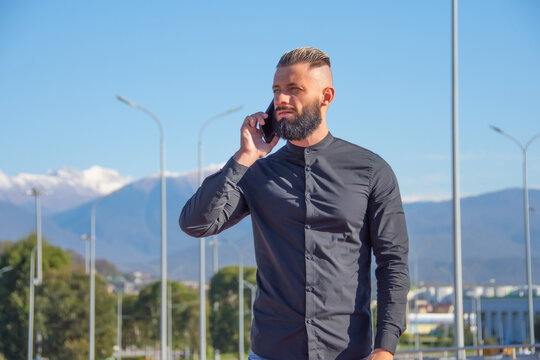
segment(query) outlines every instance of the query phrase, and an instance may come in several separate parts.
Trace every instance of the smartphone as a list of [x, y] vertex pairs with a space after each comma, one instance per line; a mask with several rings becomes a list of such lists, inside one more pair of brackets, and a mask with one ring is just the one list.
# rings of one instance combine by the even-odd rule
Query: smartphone
[[274, 101], [272, 100], [265, 113], [269, 116], [265, 119], [265, 123], [261, 128], [263, 132], [263, 138], [266, 143], [270, 143], [273, 139], [275, 135], [274, 126], [275, 119], [274, 116]]

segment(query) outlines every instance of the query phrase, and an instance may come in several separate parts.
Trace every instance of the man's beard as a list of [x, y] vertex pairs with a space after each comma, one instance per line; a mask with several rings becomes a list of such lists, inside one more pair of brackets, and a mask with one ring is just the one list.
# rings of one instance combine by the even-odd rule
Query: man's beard
[[[302, 140], [306, 138], [314, 132], [320, 124], [322, 120], [320, 107], [317, 100], [312, 103], [312, 104], [305, 107], [301, 114], [297, 114], [294, 119], [291, 120], [284, 118], [275, 122], [275, 133], [281, 138], [288, 140]], [[281, 109], [291, 109], [288, 107], [277, 107], [276, 112]]]

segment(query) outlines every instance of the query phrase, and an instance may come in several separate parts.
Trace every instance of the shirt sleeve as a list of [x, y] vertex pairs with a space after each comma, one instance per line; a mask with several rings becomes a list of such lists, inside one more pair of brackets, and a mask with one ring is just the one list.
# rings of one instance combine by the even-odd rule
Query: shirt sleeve
[[250, 213], [241, 190], [237, 185], [248, 169], [231, 158], [221, 170], [214, 174], [207, 177], [194, 195], [187, 201], [182, 210], [179, 220], [179, 225], [184, 232], [191, 236], [199, 238], [214, 235], [232, 226], [237, 223]]
[[370, 184], [371, 188], [370, 198], [368, 204], [368, 212], [371, 242], [377, 266], [376, 270], [377, 288], [377, 321], [376, 334], [374, 346], [395, 353], [399, 338], [406, 328], [406, 313], [407, 295], [410, 286], [408, 264], [408, 237], [405, 218], [398, 185], [395, 175], [389, 165], [379, 157], [375, 157], [373, 165], [373, 171]]

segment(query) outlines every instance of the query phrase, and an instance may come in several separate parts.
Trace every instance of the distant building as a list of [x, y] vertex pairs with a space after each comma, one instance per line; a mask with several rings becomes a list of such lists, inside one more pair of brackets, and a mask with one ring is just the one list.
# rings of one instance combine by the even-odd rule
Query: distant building
[[[466, 298], [463, 304], [465, 313], [477, 313], [481, 314], [476, 325], [482, 329], [481, 335], [482, 339], [489, 338], [494, 338], [501, 344], [523, 344], [530, 338], [528, 322], [528, 302], [526, 296], [508, 296], [506, 297], [489, 297]], [[540, 297], [534, 297], [533, 302], [533, 307], [536, 315], [540, 315]]]

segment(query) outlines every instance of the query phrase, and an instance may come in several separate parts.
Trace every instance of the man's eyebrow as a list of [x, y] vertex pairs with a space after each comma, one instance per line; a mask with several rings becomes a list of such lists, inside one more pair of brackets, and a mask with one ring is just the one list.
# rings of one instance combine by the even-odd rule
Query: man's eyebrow
[[[299, 86], [299, 84], [295, 82], [292, 82], [288, 83], [284, 86], [288, 87], [295, 86]], [[274, 84], [272, 87], [273, 88], [278, 88], [281, 86], [279, 85]]]

